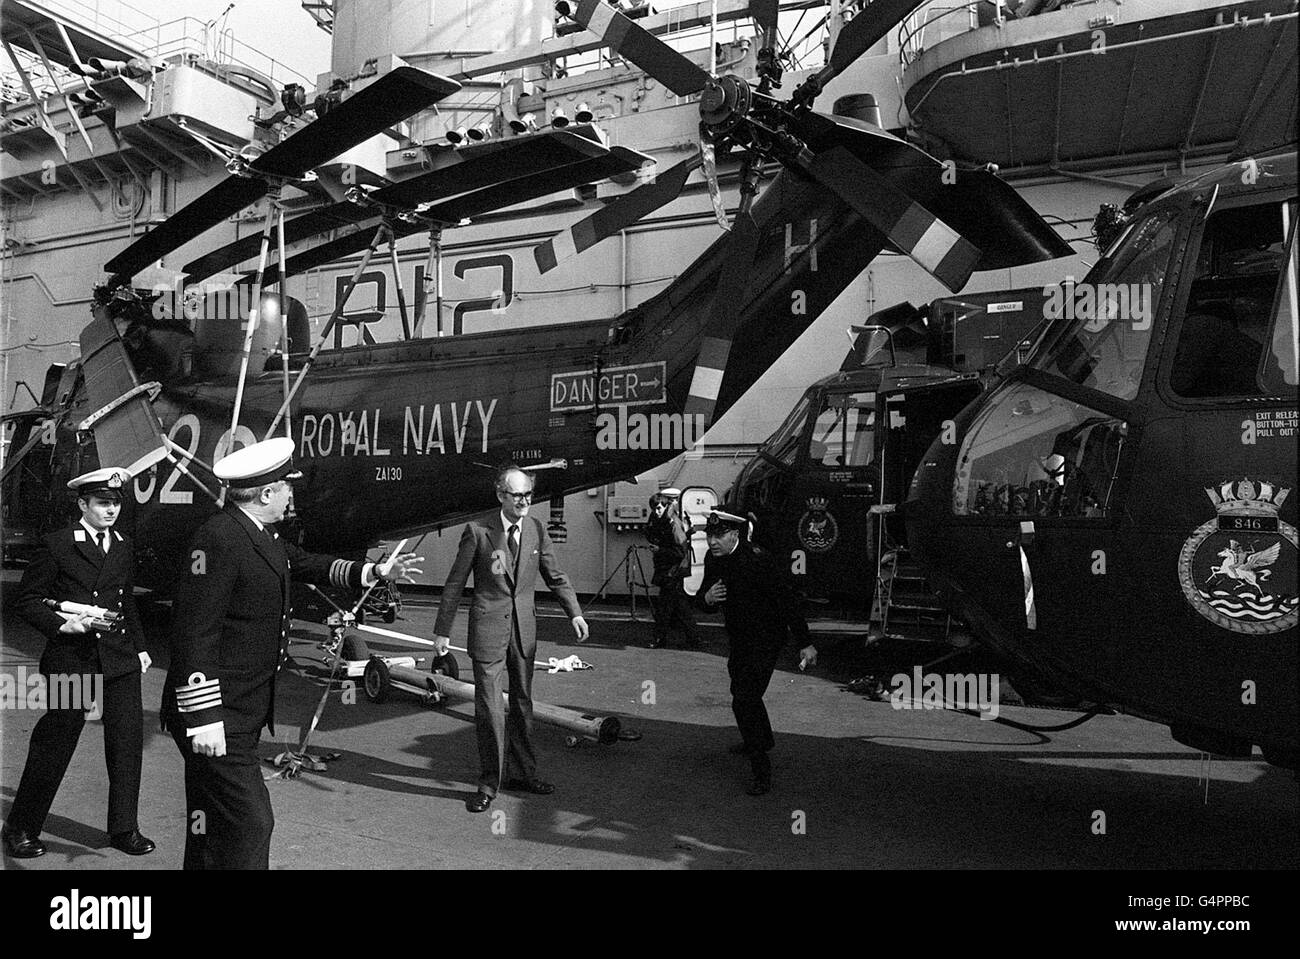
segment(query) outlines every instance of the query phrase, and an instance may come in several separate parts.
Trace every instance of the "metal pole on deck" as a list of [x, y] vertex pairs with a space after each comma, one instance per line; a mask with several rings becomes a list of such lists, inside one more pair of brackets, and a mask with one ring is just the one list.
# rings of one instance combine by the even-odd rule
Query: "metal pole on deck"
[[380, 225], [364, 255], [349, 281], [339, 301], [329, 319], [319, 335], [303, 367], [276, 414], [264, 438], [269, 438], [274, 432], [282, 416], [286, 415], [293, 399], [344, 309], [349, 298], [368, 266], [374, 252], [382, 242], [389, 229], [386, 223]]

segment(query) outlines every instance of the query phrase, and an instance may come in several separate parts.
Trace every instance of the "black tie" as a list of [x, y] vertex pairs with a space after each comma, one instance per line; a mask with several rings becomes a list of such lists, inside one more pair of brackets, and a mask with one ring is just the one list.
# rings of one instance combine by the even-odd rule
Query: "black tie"
[[517, 566], [519, 551], [519, 543], [517, 537], [518, 530], [519, 528], [517, 524], [513, 524], [509, 527], [508, 534], [508, 541], [514, 565]]
[[108, 541], [109, 535], [106, 530], [99, 533], [98, 536], [103, 538], [99, 540], [101, 550], [105, 555], [108, 551], [109, 543]]

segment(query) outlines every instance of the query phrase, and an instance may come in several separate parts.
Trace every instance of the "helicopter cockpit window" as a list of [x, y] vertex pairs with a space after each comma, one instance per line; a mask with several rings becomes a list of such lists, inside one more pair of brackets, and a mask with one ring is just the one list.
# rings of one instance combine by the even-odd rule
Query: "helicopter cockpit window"
[[1294, 205], [1271, 203], [1225, 209], [1212, 214], [1206, 222], [1170, 375], [1170, 386], [1177, 395], [1189, 398], [1259, 396], [1271, 393], [1264, 362], [1271, 344], [1269, 325], [1276, 304], [1285, 310], [1284, 269], [1288, 228], [1294, 220]]
[[1155, 212], [1135, 223], [1109, 257], [1105, 259], [1079, 284], [1066, 283], [1045, 305], [1045, 315], [1065, 318], [1069, 325], [1030, 361], [1036, 368], [1122, 399], [1132, 399], [1137, 393], [1178, 227], [1174, 211]]
[[954, 511], [957, 515], [984, 516], [1105, 518], [1119, 507], [1112, 493], [1128, 428], [1125, 422], [1025, 383], [1014, 383], [986, 406], [967, 434], [959, 456], [954, 483]]
[[875, 394], [870, 391], [851, 394], [828, 394], [823, 397], [821, 409], [815, 422], [809, 444], [809, 464], [832, 468], [859, 467], [869, 465], [872, 460], [874, 448], [873, 439]]
[[1300, 312], [1298, 308], [1298, 287], [1300, 281], [1300, 251], [1297, 238], [1296, 204], [1291, 204], [1287, 209], [1290, 218], [1288, 252], [1286, 258], [1286, 266], [1279, 284], [1277, 305], [1274, 311], [1272, 332], [1268, 338], [1269, 350], [1265, 353], [1259, 376], [1268, 396], [1288, 395], [1295, 396], [1298, 384], [1300, 363]]
[[805, 395], [767, 443], [762, 448], [764, 452], [788, 465], [794, 465], [799, 449], [799, 441], [806, 423], [811, 403], [809, 397]]

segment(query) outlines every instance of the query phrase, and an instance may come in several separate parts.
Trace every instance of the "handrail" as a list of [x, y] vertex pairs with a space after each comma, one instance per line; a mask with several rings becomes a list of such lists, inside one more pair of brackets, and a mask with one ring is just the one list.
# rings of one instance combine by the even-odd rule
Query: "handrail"
[[[949, 8], [927, 8], [922, 19], [914, 16], [900, 23], [898, 32], [900, 64], [905, 68], [918, 58], [923, 50], [924, 31], [932, 24], [954, 13], [965, 10], [970, 14], [969, 30], [979, 29], [976, 9], [980, 4], [976, 1]], [[1002, 5], [995, 5], [998, 12], [998, 22], [1001, 22]], [[930, 15], [937, 9], [944, 11], [935, 16]]]

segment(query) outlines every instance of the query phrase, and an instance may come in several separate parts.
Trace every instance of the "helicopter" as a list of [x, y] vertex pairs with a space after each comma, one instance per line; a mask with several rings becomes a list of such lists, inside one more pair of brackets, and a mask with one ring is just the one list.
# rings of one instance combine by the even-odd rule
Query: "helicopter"
[[1168, 726], [1175, 740], [1206, 752], [1247, 757], [1257, 745], [1270, 763], [1295, 769], [1300, 738], [1297, 696], [1296, 434], [1297, 425], [1297, 174], [1295, 142], [1244, 156], [1194, 179], [1150, 190], [1115, 219], [1114, 239], [1082, 282], [1067, 281], [1045, 311], [1050, 319], [1021, 365], [955, 417], [952, 434], [936, 438], [921, 460], [902, 510], [909, 544], [941, 598], [998, 654], [1085, 698]]
[[878, 598], [864, 583], [881, 582], [881, 555], [905, 547], [906, 537], [900, 518], [886, 513], [881, 506], [900, 502], [923, 453], [945, 423], [984, 389], [993, 368], [1013, 356], [1042, 319], [1042, 287], [946, 296], [918, 308], [906, 301], [879, 311], [848, 331], [852, 344], [837, 371], [810, 384], [788, 416], [738, 474], [725, 499], [754, 518], [753, 541], [786, 559], [804, 597], [814, 601], [839, 603], [854, 611]]
[[[107, 462], [128, 464], [135, 478], [125, 519], [135, 527], [140, 584], [166, 587], [177, 572], [188, 536], [220, 499], [210, 466], [227, 451], [282, 432], [297, 443], [295, 505], [307, 548], [349, 555], [381, 540], [449, 525], [480, 513], [487, 468], [510, 459], [536, 475], [539, 497], [556, 497], [642, 473], [687, 449], [775, 361], [883, 248], [909, 255], [953, 290], [973, 272], [1068, 255], [1070, 249], [1018, 194], [984, 168], [962, 170], [954, 186], [941, 162], [872, 123], [811, 110], [819, 89], [888, 31], [916, 3], [877, 3], [846, 26], [827, 66], [781, 103], [770, 92], [781, 74], [778, 58], [764, 55], [760, 84], [733, 76], [713, 77], [609, 6], [585, 3], [562, 6], [579, 24], [601, 28], [614, 50], [681, 95], [700, 92], [701, 142], [698, 152], [536, 247], [538, 273], [591, 247], [680, 194], [690, 171], [703, 166], [711, 193], [717, 195], [716, 159], [734, 148], [742, 154], [742, 202], [728, 230], [656, 297], [613, 318], [443, 337], [427, 336], [419, 297], [411, 324], [399, 289], [404, 335], [397, 341], [325, 349], [346, 304], [346, 292], [313, 343], [303, 307], [269, 287], [311, 267], [365, 250], [352, 285], [379, 246], [425, 230], [431, 235], [474, 215], [615, 175], [643, 174], [649, 158], [622, 147], [609, 148], [595, 129], [532, 132], [442, 161], [408, 179], [359, 188], [326, 210], [288, 220], [273, 201], [258, 243], [258, 270], [230, 286], [238, 309], [205, 311], [190, 323], [156, 315], [152, 263], [252, 201], [269, 196], [339, 150], [444, 97], [456, 83], [407, 66], [388, 72], [252, 159], [231, 160], [232, 176], [112, 257], [81, 337], [81, 362], [50, 371], [40, 410], [28, 417], [5, 473], [44, 500], [27, 515], [60, 516], [62, 478]], [[239, 240], [185, 265], [185, 282], [203, 280], [247, 258], [253, 247]], [[20, 461], [40, 429], [55, 436], [41, 483], [34, 483]], [[333, 229], [341, 218], [363, 227], [286, 257], [285, 235], [307, 242]], [[754, 3], [766, 50], [774, 47], [776, 4]], [[758, 180], [773, 163], [780, 168], [759, 195]], [[810, 241], [792, 247], [791, 226]]]

